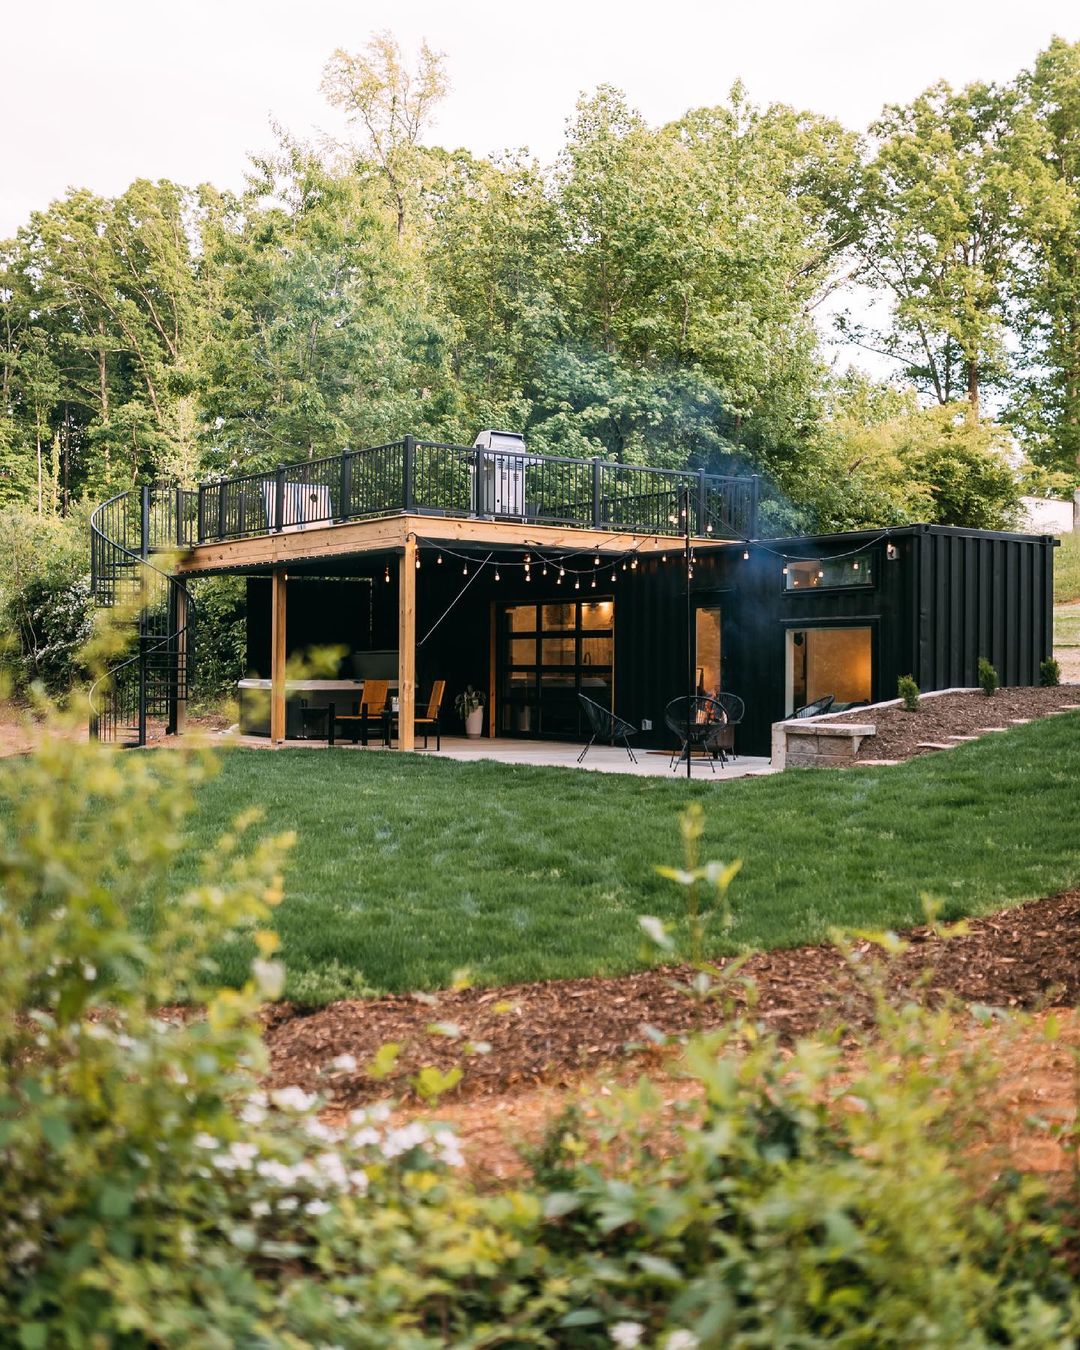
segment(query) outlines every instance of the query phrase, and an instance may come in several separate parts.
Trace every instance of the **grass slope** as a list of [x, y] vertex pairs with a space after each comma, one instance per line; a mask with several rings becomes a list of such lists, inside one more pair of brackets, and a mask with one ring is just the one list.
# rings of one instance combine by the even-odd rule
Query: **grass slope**
[[[384, 754], [236, 751], [224, 755], [221, 775], [203, 790], [193, 828], [193, 844], [207, 846], [239, 811], [258, 802], [272, 830], [294, 829], [299, 833], [277, 919], [292, 997], [316, 1003], [371, 988], [405, 990], [445, 986], [460, 967], [484, 984], [625, 971], [641, 962], [640, 913], [674, 918], [681, 913], [677, 887], [655, 875], [655, 864], [679, 862], [678, 814], [690, 797], [703, 801], [708, 818], [702, 858], [744, 861], [732, 892], [737, 922], [729, 940], [761, 947], [789, 946], [826, 938], [831, 926], [900, 926], [920, 921], [923, 891], [943, 899], [946, 917], [986, 911], [1080, 883], [1080, 827], [1075, 789], [1080, 759], [1080, 714], [1052, 718], [902, 766], [848, 771], [810, 770], [722, 784], [639, 778]], [[221, 954], [229, 978], [242, 979], [250, 953], [240, 941]]]
[[1060, 546], [1055, 550], [1054, 567], [1054, 601], [1056, 605], [1067, 604], [1080, 601], [1080, 534], [1072, 532], [1062, 536]]

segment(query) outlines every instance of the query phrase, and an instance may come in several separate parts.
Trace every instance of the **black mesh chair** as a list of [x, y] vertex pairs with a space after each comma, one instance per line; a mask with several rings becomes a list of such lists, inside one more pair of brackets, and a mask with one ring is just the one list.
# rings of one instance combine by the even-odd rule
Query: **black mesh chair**
[[627, 738], [636, 732], [636, 728], [610, 711], [579, 692], [578, 699], [585, 712], [591, 732], [590, 738], [579, 755], [577, 762], [582, 763], [588, 751], [598, 738], [614, 747], [616, 740], [621, 740], [633, 764], [638, 763]]
[[744, 701], [738, 696], [730, 693], [720, 692], [715, 697], [716, 701], [724, 711], [726, 719], [725, 723], [718, 727], [714, 735], [706, 743], [706, 749], [712, 751], [720, 749], [727, 758], [738, 759], [735, 747], [735, 728], [743, 720], [745, 713]]
[[799, 719], [814, 717], [829, 712], [834, 703], [834, 697], [831, 693], [795, 710], [793, 717]]
[[675, 698], [665, 708], [665, 721], [668, 727], [680, 739], [680, 749], [671, 756], [669, 768], [676, 767], [684, 758], [688, 761], [695, 748], [701, 749], [711, 769], [715, 773], [714, 760], [719, 757], [721, 764], [726, 764], [726, 754], [720, 741], [727, 724], [727, 714], [717, 698], [705, 696]]

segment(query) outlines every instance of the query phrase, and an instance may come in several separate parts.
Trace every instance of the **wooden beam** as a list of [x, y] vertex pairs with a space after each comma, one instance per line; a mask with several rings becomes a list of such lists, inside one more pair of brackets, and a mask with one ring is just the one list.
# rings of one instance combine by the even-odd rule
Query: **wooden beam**
[[[643, 557], [679, 549], [681, 540], [668, 537], [494, 520], [428, 516], [404, 515], [291, 530], [250, 538], [207, 543], [193, 547], [175, 563], [178, 574], [260, 570], [306, 561], [355, 556], [402, 548], [409, 534], [431, 541], [467, 546], [539, 550], [549, 554], [581, 551], [617, 556], [634, 550]], [[696, 548], [742, 547], [741, 542], [705, 538], [692, 541]]]
[[286, 716], [285, 703], [286, 631], [286, 591], [287, 577], [283, 568], [275, 568], [272, 573], [271, 596], [271, 684], [270, 735], [272, 744], [281, 744], [285, 738]]
[[417, 550], [415, 536], [408, 535], [399, 562], [398, 722], [400, 751], [414, 750], [414, 730], [416, 663], [416, 562]]

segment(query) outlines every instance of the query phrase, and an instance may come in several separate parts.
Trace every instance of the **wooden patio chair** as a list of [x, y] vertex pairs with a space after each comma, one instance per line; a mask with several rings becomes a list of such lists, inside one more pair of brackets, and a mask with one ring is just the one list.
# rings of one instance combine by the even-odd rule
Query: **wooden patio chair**
[[368, 680], [364, 683], [359, 704], [354, 704], [352, 713], [334, 713], [334, 722], [348, 725], [352, 732], [352, 743], [356, 745], [358, 738], [365, 747], [368, 743], [368, 725], [375, 724], [385, 733], [385, 714], [389, 699], [389, 680]]
[[[414, 716], [414, 730], [423, 730], [424, 740], [424, 750], [428, 748], [429, 734], [434, 733], [436, 737], [436, 750], [441, 752], [441, 707], [445, 692], [446, 680], [434, 680], [425, 712]], [[392, 711], [387, 714], [387, 738], [392, 740], [399, 717], [398, 712]]]

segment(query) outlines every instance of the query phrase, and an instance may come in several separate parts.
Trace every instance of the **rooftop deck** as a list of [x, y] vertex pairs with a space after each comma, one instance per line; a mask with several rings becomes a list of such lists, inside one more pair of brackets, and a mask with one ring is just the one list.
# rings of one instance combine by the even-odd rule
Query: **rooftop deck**
[[511, 522], [600, 532], [672, 537], [684, 534], [689, 511], [691, 532], [696, 538], [745, 539], [755, 536], [759, 479], [660, 469], [596, 459], [586, 460], [443, 444], [406, 437], [398, 442], [280, 466], [272, 471], [205, 482], [196, 489], [154, 489], [141, 520], [131, 498], [116, 502], [115, 518], [102, 522], [104, 534], [138, 553], [147, 540], [150, 548], [187, 548], [338, 524], [404, 515]]

